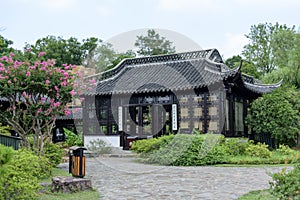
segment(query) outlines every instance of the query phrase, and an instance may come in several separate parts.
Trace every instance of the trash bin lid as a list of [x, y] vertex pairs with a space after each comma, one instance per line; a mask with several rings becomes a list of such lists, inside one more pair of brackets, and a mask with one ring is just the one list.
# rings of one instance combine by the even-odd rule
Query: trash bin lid
[[68, 149], [73, 150], [77, 150], [82, 149], [83, 150], [87, 150], [87, 148], [82, 146], [73, 146]]

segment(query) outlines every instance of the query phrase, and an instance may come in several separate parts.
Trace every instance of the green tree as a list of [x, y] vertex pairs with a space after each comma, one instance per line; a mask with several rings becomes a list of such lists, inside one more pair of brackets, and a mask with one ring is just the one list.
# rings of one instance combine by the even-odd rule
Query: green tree
[[254, 101], [251, 105], [250, 110], [247, 116], [246, 121], [248, 125], [250, 130], [255, 134], [264, 133], [270, 133], [275, 140], [276, 145], [285, 144], [291, 146], [295, 146], [295, 141], [300, 130], [300, 124], [298, 123], [300, 119], [299, 110], [299, 92], [291, 89], [283, 88], [269, 93], [271, 94], [266, 94], [259, 98]]
[[147, 31], [147, 36], [142, 36], [144, 35], [137, 36], [137, 41], [136, 39], [135, 46], [139, 48], [138, 49], [137, 53], [143, 56], [149, 56], [153, 55], [166, 54], [175, 53], [175, 48], [172, 43], [164, 37], [161, 36], [157, 33], [156, 33], [154, 29], [151, 29]]
[[96, 64], [92, 61], [94, 61], [95, 53], [96, 55], [96, 50], [98, 46], [98, 42], [102, 42], [103, 41], [99, 39], [94, 37], [92, 37], [83, 40], [82, 48], [85, 52], [84, 53], [84, 66], [89, 67], [93, 66]]
[[[294, 43], [289, 47], [289, 51], [284, 52], [286, 53], [278, 54], [276, 57], [277, 62], [281, 65], [279, 69], [275, 70], [270, 73], [265, 75], [262, 79], [265, 83], [272, 83], [277, 82], [282, 79], [283, 79], [283, 84], [287, 86], [293, 87], [294, 86], [299, 89], [300, 87], [300, 37], [299, 33], [295, 33], [293, 37], [294, 38], [290, 40]], [[282, 52], [286, 50], [280, 50], [280, 48], [278, 49]]]
[[288, 62], [288, 66], [292, 79], [294, 85], [299, 89], [300, 89], [300, 33], [296, 33], [298, 34], [294, 34], [295, 39], [294, 40], [294, 45], [289, 54], [288, 58], [289, 58]]
[[62, 66], [62, 64], [72, 64], [79, 65], [83, 64], [84, 60], [92, 56], [93, 56], [93, 51], [96, 49], [98, 40], [97, 38], [90, 38], [83, 40], [82, 44], [77, 38], [71, 37], [66, 40], [61, 37], [49, 36], [44, 38], [38, 39], [34, 45], [26, 45], [25, 49], [29, 49], [37, 55], [40, 52], [46, 52], [45, 59], [55, 59], [55, 66]]
[[102, 44], [98, 46], [98, 47], [95, 51], [96, 72], [98, 73], [112, 68], [122, 61], [123, 59], [127, 58], [131, 58], [135, 57], [135, 53], [132, 51], [128, 51], [124, 53], [120, 53], [116, 52], [113, 48], [113, 45], [109, 43], [105, 43], [103, 42]]
[[294, 29], [296, 28], [293, 28], [295, 27], [289, 28], [285, 25], [281, 26], [280, 25], [274, 33], [273, 32], [272, 38], [271, 45], [274, 58], [274, 62], [276, 66], [280, 68], [287, 67], [290, 59], [290, 54], [293, 49], [298, 45], [300, 45], [300, 44], [297, 44], [297, 35]]
[[[254, 77], [255, 78], [259, 78], [259, 73], [258, 73], [256, 68], [255, 68], [254, 64], [251, 63], [247, 61], [243, 61], [241, 70], [242, 72], [243, 73]], [[225, 62], [226, 65], [231, 68], [235, 68], [239, 66], [240, 65], [240, 61], [243, 60], [241, 56], [239, 55], [235, 55], [232, 57], [227, 59]]]
[[[290, 28], [285, 25], [279, 25], [277, 22], [274, 26], [270, 23], [260, 24], [251, 26], [249, 35], [245, 35], [249, 40], [249, 44], [245, 45], [242, 53], [246, 60], [254, 64], [257, 69], [257, 71], [263, 75], [271, 72], [282, 65], [286, 62], [287, 55], [293, 43], [291, 40], [291, 36], [293, 35], [294, 31], [294, 27]], [[281, 58], [286, 58], [282, 61]]]
[[15, 50], [11, 47], [10, 47], [13, 43], [14, 42], [10, 40], [5, 38], [4, 37], [0, 35], [0, 55], [3, 55], [11, 52]]

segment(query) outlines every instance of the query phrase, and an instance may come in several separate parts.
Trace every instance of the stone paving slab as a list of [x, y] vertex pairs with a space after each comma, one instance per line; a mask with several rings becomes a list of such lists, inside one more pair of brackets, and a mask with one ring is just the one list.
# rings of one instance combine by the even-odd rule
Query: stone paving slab
[[101, 195], [103, 200], [161, 200], [165, 199], [180, 200], [190, 200], [195, 199], [206, 200], [223, 199], [227, 200], [236, 199], [246, 193], [253, 190], [258, 190], [268, 188], [271, 177], [267, 174], [280, 171], [281, 167], [212, 167], [214, 166], [206, 167], [185, 167], [159, 166], [137, 163], [134, 158], [98, 157], [100, 158], [88, 158], [87, 163], [87, 177], [92, 180], [93, 187], [97, 188]]

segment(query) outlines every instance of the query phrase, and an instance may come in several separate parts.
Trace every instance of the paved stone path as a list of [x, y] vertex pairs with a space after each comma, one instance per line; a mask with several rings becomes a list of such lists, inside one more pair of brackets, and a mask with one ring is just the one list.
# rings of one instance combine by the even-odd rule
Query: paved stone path
[[267, 174], [277, 172], [281, 169], [278, 167], [270, 167], [266, 168], [262, 167], [171, 167], [148, 165], [135, 162], [135, 158], [122, 158], [100, 157], [98, 158], [87, 158], [87, 173], [86, 177], [92, 180], [93, 187], [97, 188], [101, 195], [103, 200], [162, 200], [166, 199], [175, 200], [189, 200], [196, 199], [205, 200], [222, 199], [226, 200], [235, 199], [250, 191], [263, 189], [269, 187], [269, 182], [272, 178]]

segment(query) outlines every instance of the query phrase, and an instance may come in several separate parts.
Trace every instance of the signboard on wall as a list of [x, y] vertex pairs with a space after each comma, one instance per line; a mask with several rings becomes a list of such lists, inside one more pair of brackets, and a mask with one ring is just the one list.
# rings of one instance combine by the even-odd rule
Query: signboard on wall
[[123, 116], [122, 112], [123, 114], [122, 110], [123, 112], [122, 107], [123, 106], [119, 106], [118, 109], [118, 123], [119, 131], [123, 131], [123, 117], [121, 116]]
[[173, 131], [177, 131], [178, 130], [177, 123], [177, 104], [172, 104], [172, 129]]

